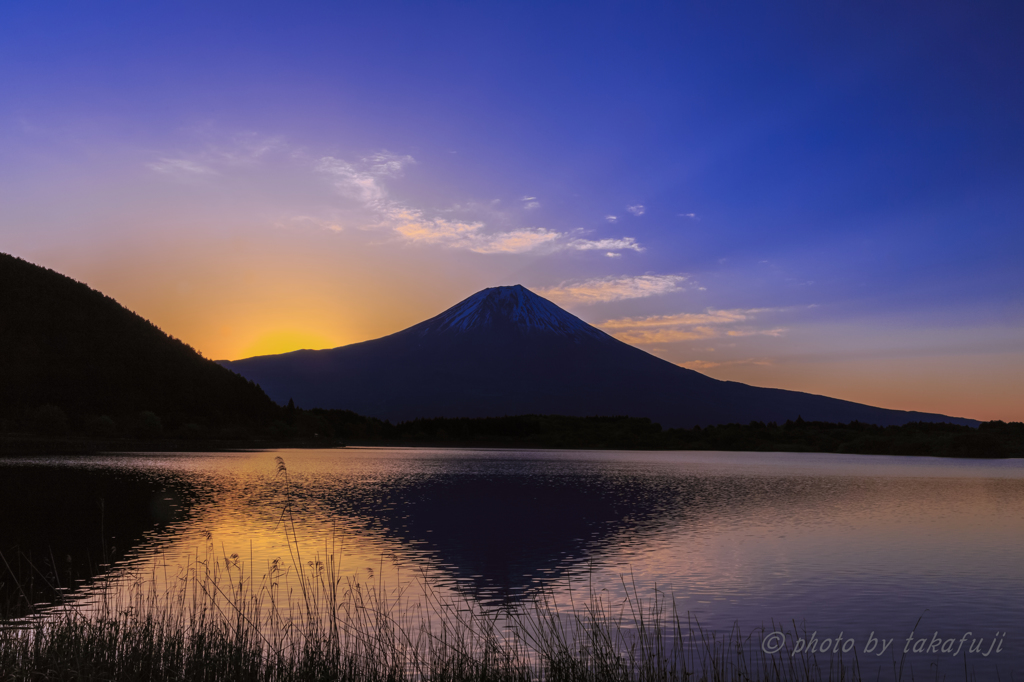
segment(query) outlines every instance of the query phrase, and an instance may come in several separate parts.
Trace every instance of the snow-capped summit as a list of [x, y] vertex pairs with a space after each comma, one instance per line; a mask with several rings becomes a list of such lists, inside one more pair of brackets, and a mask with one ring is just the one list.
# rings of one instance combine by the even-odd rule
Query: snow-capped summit
[[493, 329], [508, 332], [513, 330], [523, 333], [539, 332], [556, 334], [565, 337], [607, 339], [607, 335], [521, 285], [516, 285], [487, 288], [469, 297], [435, 317], [418, 324], [408, 330], [422, 336], [441, 333], [464, 332], [476, 329]]

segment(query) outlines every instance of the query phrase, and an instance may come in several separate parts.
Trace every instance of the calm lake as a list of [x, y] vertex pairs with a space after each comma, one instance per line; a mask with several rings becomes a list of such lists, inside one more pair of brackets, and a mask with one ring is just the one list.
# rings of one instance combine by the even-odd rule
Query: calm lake
[[[465, 595], [488, 608], [544, 594], [563, 605], [595, 592], [614, 602], [632, 591], [646, 598], [659, 589], [705, 628], [724, 632], [737, 624], [745, 634], [763, 626], [810, 638], [853, 640], [862, 666], [881, 668], [885, 679], [905, 650], [918, 680], [946, 671], [952, 679], [963, 679], [964, 661], [983, 679], [1024, 679], [1024, 462], [835, 455], [684, 452], [539, 451], [402, 448], [349, 448], [238, 453], [144, 454], [0, 459], [0, 548], [13, 573], [31, 569], [86, 599], [101, 582], [89, 578], [140, 570], [170, 575], [201, 555], [241, 563], [254, 573], [332, 555], [352, 580], [395, 586], [426, 581], [437, 589]], [[872, 639], [892, 642], [881, 658], [868, 649]], [[957, 647], [967, 635], [959, 655], [941, 650], [951, 638]], [[300, 554], [289, 548], [290, 516]], [[288, 473], [279, 473], [275, 457], [283, 458]]]

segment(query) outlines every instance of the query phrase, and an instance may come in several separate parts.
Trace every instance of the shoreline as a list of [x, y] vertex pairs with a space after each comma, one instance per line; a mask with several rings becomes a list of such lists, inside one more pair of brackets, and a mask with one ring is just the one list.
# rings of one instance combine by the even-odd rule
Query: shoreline
[[743, 443], [730, 447], [728, 443], [705, 446], [683, 447], [645, 443], [543, 442], [520, 442], [496, 439], [441, 440], [428, 438], [353, 440], [330, 438], [291, 440], [285, 439], [210, 440], [156, 439], [105, 439], [85, 437], [50, 438], [23, 434], [0, 435], [0, 459], [33, 456], [57, 456], [129, 453], [250, 452], [286, 449], [317, 450], [334, 449], [343, 450], [349, 447], [380, 447], [469, 449], [566, 450], [677, 452], [728, 452], [865, 455], [920, 457], [967, 460], [996, 460], [1024, 458], [1024, 441], [1018, 442], [1016, 450], [988, 454], [979, 448], [967, 454], [952, 454], [939, 450], [940, 443], [919, 444], [911, 453], [900, 447], [887, 448], [884, 444], [873, 444], [869, 447], [821, 448], [793, 443], [776, 448], [760, 447], [750, 443]]

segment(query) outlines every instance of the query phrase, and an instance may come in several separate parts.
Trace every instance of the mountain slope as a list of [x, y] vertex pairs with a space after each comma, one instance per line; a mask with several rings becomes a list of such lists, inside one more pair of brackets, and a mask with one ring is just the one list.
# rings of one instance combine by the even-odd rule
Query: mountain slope
[[321, 351], [308, 350], [220, 363], [259, 384], [279, 403], [293, 398], [297, 406], [345, 409], [394, 422], [424, 417], [477, 417], [521, 414], [616, 415], [647, 417], [668, 427], [796, 419], [836, 422], [860, 421], [885, 425], [921, 421], [977, 422], [931, 414], [887, 410], [815, 395], [720, 381], [675, 365], [615, 339], [519, 285], [485, 289], [435, 317], [407, 329], [379, 339]]
[[205, 358], [183, 342], [173, 338], [108, 297], [68, 277], [6, 254], [0, 256], [0, 416], [18, 419], [43, 404], [56, 405], [73, 418], [84, 415], [132, 415], [148, 410], [160, 415], [217, 423], [256, 420], [272, 415], [277, 408], [258, 386]]

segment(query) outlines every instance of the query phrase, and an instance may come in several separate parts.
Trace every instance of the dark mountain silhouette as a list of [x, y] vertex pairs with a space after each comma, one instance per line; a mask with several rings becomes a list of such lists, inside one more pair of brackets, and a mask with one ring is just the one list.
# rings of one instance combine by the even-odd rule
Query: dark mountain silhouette
[[279, 410], [257, 385], [205, 358], [188, 345], [172, 337], [108, 297], [68, 277], [6, 254], [0, 254], [0, 416], [25, 423], [34, 411], [81, 421], [85, 416], [137, 416], [141, 412], [153, 412], [149, 417], [216, 424], [253, 422], [273, 417]]
[[308, 350], [220, 363], [259, 384], [280, 404], [292, 399], [298, 407], [340, 409], [392, 421], [434, 417], [481, 417], [526, 414], [645, 416], [667, 427], [802, 419], [832, 422], [858, 421], [882, 425], [941, 421], [977, 425], [975, 421], [924, 413], [889, 410], [800, 392], [763, 388], [714, 379], [675, 365], [615, 339], [518, 285], [485, 289], [435, 317], [400, 332], [379, 339], [328, 350]]

